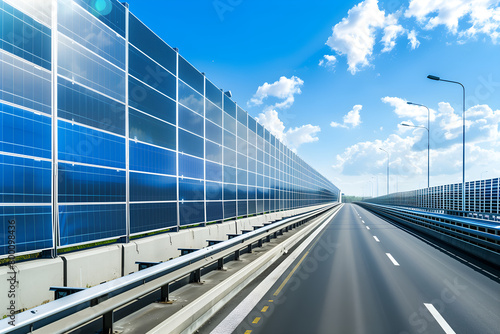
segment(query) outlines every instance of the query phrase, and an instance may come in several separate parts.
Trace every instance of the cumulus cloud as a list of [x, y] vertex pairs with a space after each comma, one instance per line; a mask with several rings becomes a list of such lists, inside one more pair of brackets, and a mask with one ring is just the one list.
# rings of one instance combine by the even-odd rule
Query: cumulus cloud
[[324, 55], [323, 58], [325, 58], [320, 60], [318, 65], [332, 70], [334, 69], [337, 62], [337, 58], [335, 56], [331, 55]]
[[[500, 9], [498, 0], [456, 0], [452, 1], [420, 0], [411, 0], [405, 14], [407, 18], [415, 17], [419, 23], [424, 24], [424, 29], [430, 30], [440, 25], [446, 26], [449, 31], [463, 37], [473, 37], [479, 34], [489, 35], [494, 45], [500, 41]], [[459, 30], [460, 23], [466, 21], [470, 24], [463, 30]]]
[[[274, 97], [284, 100], [273, 105], [265, 106], [263, 110], [255, 119], [274, 135], [278, 139], [288, 146], [291, 150], [296, 151], [302, 144], [318, 141], [317, 133], [321, 130], [319, 126], [315, 126], [308, 124], [297, 127], [291, 128], [287, 130], [283, 122], [280, 118], [277, 109], [283, 109], [288, 108], [294, 103], [294, 95], [301, 93], [300, 87], [304, 84], [300, 78], [294, 76], [289, 79], [283, 76], [279, 80], [271, 84], [267, 83], [258, 87], [257, 92], [249, 102], [249, 104], [258, 105], [263, 105], [263, 100], [269, 97]], [[325, 61], [333, 61], [332, 58], [325, 57]]]
[[398, 20], [396, 15], [392, 14], [387, 16], [385, 22], [386, 26], [384, 28], [384, 34], [381, 40], [384, 46], [381, 52], [390, 52], [396, 45], [396, 40], [399, 36], [404, 34], [407, 30], [401, 26], [402, 25], [397, 24]]
[[267, 110], [257, 116], [256, 120], [268, 130], [278, 139], [288, 146], [292, 151], [296, 152], [299, 147], [303, 144], [318, 141], [317, 133], [321, 131], [320, 127], [309, 124], [303, 125], [299, 127], [290, 128], [286, 131], [283, 123], [279, 118], [278, 112], [275, 110]]
[[412, 50], [413, 50], [419, 47], [420, 43], [420, 42], [417, 38], [417, 32], [414, 30], [412, 30], [407, 33], [407, 37]]
[[352, 110], [347, 113], [347, 114], [343, 116], [343, 122], [342, 124], [332, 121], [330, 124], [331, 127], [335, 127], [352, 128], [359, 126], [361, 123], [361, 119], [360, 112], [362, 108], [362, 105], [355, 105]]
[[288, 146], [295, 152], [301, 144], [314, 142], [318, 140], [317, 133], [321, 131], [320, 126], [314, 126], [310, 124], [288, 129], [284, 137], [284, 143]]
[[[410, 0], [407, 8], [402, 7], [393, 13], [387, 13], [379, 7], [378, 0], [364, 0], [350, 9], [345, 17], [332, 28], [332, 34], [325, 43], [339, 55], [346, 56], [349, 70], [353, 75], [365, 67], [370, 66], [374, 56], [374, 49], [378, 42], [381, 46], [380, 53], [386, 53], [394, 50], [398, 37], [406, 35], [411, 50], [414, 50], [420, 46], [420, 42], [417, 38], [419, 29], [431, 30], [441, 25], [445, 26], [451, 33], [457, 35], [459, 44], [464, 44], [468, 39], [483, 35], [489, 36], [494, 44], [500, 44], [500, 0]], [[320, 65], [326, 64], [325, 60], [321, 60]]]
[[[394, 112], [400, 118], [410, 118], [415, 120], [420, 123], [427, 122], [428, 113], [426, 108], [418, 106], [412, 105], [408, 105], [406, 100], [396, 97], [390, 97], [388, 96], [381, 99], [383, 102], [388, 104], [394, 108]], [[436, 115], [434, 110], [430, 109], [431, 122], [435, 120]]]
[[279, 80], [271, 84], [267, 83], [267, 82], [262, 85], [258, 87], [257, 91], [247, 104], [250, 106], [255, 106], [262, 105], [264, 100], [270, 97], [274, 97], [278, 99], [283, 100], [269, 107], [269, 109], [282, 109], [289, 108], [294, 102], [294, 98], [295, 94], [301, 94], [301, 90], [300, 88], [304, 82], [299, 78], [295, 76], [288, 78], [282, 76]]
[[344, 18], [332, 28], [332, 34], [328, 39], [326, 43], [331, 49], [336, 51], [339, 55], [346, 55], [349, 67], [349, 71], [354, 75], [362, 67], [369, 66], [369, 58], [372, 54], [375, 43], [375, 34], [377, 30], [384, 27], [386, 23], [386, 19], [385, 12], [379, 9], [377, 0], [366, 0], [351, 8], [348, 12], [348, 16]]
[[282, 121], [279, 119], [278, 112], [275, 110], [270, 109], [265, 111], [257, 116], [256, 120], [274, 135], [278, 139], [283, 141], [285, 127]]
[[[426, 157], [427, 147], [427, 132], [421, 129], [403, 127], [399, 124], [395, 124], [397, 128], [387, 138], [360, 142], [346, 148], [343, 153], [337, 155], [335, 163], [332, 167], [336, 173], [340, 173], [348, 179], [359, 180], [360, 175], [385, 175], [387, 158], [384, 152], [380, 151], [379, 146], [385, 149], [391, 153], [390, 165], [391, 173], [391, 191], [396, 191], [396, 179], [400, 182], [400, 190], [408, 190], [426, 186], [427, 161]], [[462, 165], [462, 114], [458, 112], [447, 102], [439, 102], [437, 110], [432, 110], [433, 114], [431, 126], [431, 185], [453, 183], [460, 180]], [[479, 178], [482, 171], [488, 170], [492, 176], [500, 175], [500, 110], [495, 110], [487, 105], [477, 105], [466, 110], [466, 121], [467, 140], [466, 151], [468, 179]], [[407, 107], [417, 108], [405, 104], [404, 99], [393, 97], [386, 97], [384, 102], [391, 104], [395, 113], [401, 117], [406, 117], [405, 123], [418, 125], [423, 123], [416, 119], [426, 120], [426, 110], [422, 107], [425, 117], [417, 110], [406, 110]], [[385, 177], [379, 185], [385, 183]]]

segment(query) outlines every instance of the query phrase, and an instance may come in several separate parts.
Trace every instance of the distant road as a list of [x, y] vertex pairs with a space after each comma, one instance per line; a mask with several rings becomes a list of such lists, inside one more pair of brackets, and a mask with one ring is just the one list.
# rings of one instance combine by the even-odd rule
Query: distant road
[[288, 269], [237, 328], [236, 333], [256, 334], [283, 333], [339, 333], [343, 334], [362, 333], [402, 334], [411, 333], [500, 333], [500, 284], [498, 278], [462, 261], [377, 217], [359, 206], [347, 203], [320, 235]]

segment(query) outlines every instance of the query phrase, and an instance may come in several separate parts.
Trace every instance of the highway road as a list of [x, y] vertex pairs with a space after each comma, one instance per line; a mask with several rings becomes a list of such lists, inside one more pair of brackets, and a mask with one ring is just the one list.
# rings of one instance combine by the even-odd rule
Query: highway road
[[[371, 333], [396, 334], [417, 333], [500, 333], [500, 279], [493, 273], [486, 272], [472, 264], [381, 219], [359, 206], [347, 203], [318, 236], [288, 268], [263, 296], [252, 293], [241, 303], [251, 301], [255, 306], [250, 313], [241, 315], [234, 311], [214, 318], [211, 334], [231, 332], [249, 334], [268, 333]], [[259, 299], [252, 302], [253, 294]], [[230, 324], [238, 323], [235, 330]]]

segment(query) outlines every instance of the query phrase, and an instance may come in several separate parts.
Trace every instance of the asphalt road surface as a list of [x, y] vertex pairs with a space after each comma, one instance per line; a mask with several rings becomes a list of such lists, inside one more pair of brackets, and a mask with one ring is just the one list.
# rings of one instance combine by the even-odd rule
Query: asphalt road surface
[[[452, 255], [438, 246], [423, 240], [381, 219], [359, 206], [346, 204], [316, 239], [287, 270], [237, 327], [235, 333], [255, 334], [262, 333], [340, 333], [344, 334], [361, 333], [399, 333], [472, 333], [477, 334], [500, 333], [500, 279], [493, 273], [489, 273], [462, 259]], [[230, 320], [226, 318], [217, 321]]]

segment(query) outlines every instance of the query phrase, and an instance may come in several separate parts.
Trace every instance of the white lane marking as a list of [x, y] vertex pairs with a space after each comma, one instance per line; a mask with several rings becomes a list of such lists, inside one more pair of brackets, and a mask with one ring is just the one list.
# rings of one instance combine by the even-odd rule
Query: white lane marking
[[428, 310], [432, 315], [445, 332], [447, 334], [455, 334], [455, 332], [451, 327], [436, 309], [432, 304], [428, 303], [424, 303], [424, 304]]
[[370, 230], [370, 227], [368, 226], [365, 227], [369, 230]]
[[386, 253], [387, 256], [392, 262], [395, 266], [399, 266], [399, 264], [390, 253]]
[[373, 238], [374, 238], [376, 242], [380, 242], [380, 240], [376, 237], [378, 236], [373, 236]]
[[362, 220], [362, 223], [365, 224], [365, 222], [366, 221]]

